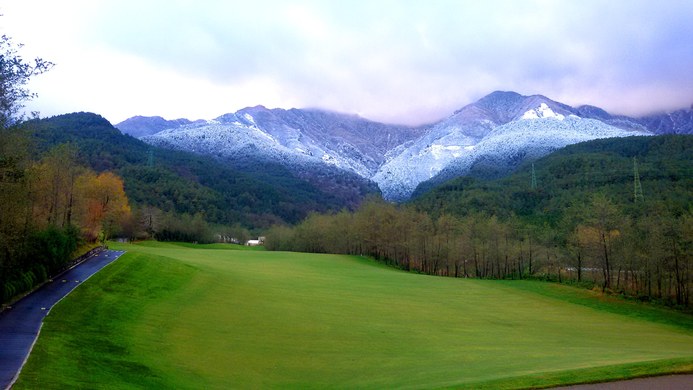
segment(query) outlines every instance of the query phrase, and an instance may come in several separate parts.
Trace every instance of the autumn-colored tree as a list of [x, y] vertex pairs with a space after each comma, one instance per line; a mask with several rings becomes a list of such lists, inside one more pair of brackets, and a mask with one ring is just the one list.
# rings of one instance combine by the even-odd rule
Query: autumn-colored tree
[[99, 174], [88, 172], [78, 177], [76, 187], [80, 194], [79, 199], [79, 221], [86, 238], [93, 240], [99, 238], [103, 241], [107, 240], [118, 227], [119, 223], [130, 213], [130, 209], [121, 178], [110, 172], [106, 172]]
[[77, 164], [77, 151], [75, 147], [67, 144], [62, 144], [49, 151], [45, 157], [30, 170], [31, 176], [30, 194], [32, 201], [33, 220], [38, 228], [44, 228], [49, 225], [60, 227], [66, 227], [72, 223], [75, 185], [77, 178], [85, 169]]

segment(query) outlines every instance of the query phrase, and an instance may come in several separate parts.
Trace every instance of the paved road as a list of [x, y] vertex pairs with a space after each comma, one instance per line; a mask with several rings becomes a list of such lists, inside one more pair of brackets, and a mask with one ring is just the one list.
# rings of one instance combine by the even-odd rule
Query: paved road
[[0, 313], [0, 389], [9, 389], [19, 371], [23, 365], [38, 335], [43, 319], [54, 305], [81, 283], [123, 254], [125, 252], [108, 250], [96, 255], [76, 266], [13, 305], [12, 308]]

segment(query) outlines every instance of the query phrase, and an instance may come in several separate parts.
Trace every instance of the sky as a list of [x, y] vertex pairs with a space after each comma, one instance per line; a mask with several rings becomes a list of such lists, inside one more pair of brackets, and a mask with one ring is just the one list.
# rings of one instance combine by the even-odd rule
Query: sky
[[40, 57], [56, 64], [50, 72], [34, 77], [28, 87], [39, 96], [25, 106], [46, 116], [78, 111], [96, 112], [115, 124], [135, 115], [196, 119], [209, 119], [250, 106], [261, 105], [270, 108], [318, 108], [353, 114], [381, 122], [416, 125], [436, 121], [494, 91], [511, 90], [525, 95], [540, 94], [573, 106], [591, 103], [615, 114], [638, 115], [690, 107], [693, 102], [693, 1], [687, 0], [493, 0], [347, 1], [99, 0], [0, 0], [0, 32], [25, 45], [19, 53], [27, 60]]

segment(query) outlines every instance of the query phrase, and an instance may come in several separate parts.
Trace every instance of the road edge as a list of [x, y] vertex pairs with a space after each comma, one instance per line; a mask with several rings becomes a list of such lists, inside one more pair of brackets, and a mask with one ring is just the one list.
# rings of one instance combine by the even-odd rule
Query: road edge
[[51, 276], [30, 290], [11, 300], [6, 303], [0, 304], [0, 313], [12, 308], [13, 305], [40, 289], [48, 283], [52, 282], [52, 280], [59, 277], [96, 255], [104, 251], [109, 250], [104, 246], [98, 246], [68, 263], [68, 267], [63, 269], [56, 274]]
[[[17, 372], [5, 390], [11, 390], [18, 379], [34, 348], [39, 338], [44, 322], [42, 320], [38, 331], [22, 363]], [[96, 272], [86, 278], [76, 285], [62, 297], [51, 306], [47, 310], [46, 316], [48, 316], [53, 308], [64, 299], [85, 282], [119, 259], [127, 251], [116, 251], [121, 252], [115, 259], [104, 266]], [[92, 255], [70, 267], [56, 276], [59, 276], [80, 265], [92, 257]], [[105, 251], [109, 249], [104, 249], [98, 252], [99, 254]], [[36, 290], [32, 290], [27, 296]]]

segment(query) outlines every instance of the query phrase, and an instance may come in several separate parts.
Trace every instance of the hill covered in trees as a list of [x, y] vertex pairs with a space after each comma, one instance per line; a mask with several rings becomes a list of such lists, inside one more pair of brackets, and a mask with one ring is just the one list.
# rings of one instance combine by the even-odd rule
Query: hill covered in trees
[[[633, 213], [653, 207], [663, 207], [679, 215], [691, 207], [691, 189], [693, 185], [693, 135], [667, 135], [654, 137], [636, 137], [601, 139], [568, 146], [534, 162], [526, 164], [515, 173], [500, 179], [490, 180], [468, 177], [460, 177], [449, 181], [427, 192], [419, 194], [412, 202], [419, 209], [437, 216], [444, 214], [462, 216], [480, 211], [505, 218], [511, 215], [555, 226], [576, 206], [597, 193], [605, 194], [615, 203], [627, 208]], [[638, 172], [640, 187], [637, 193], [643, 197], [640, 202], [634, 202], [635, 168]], [[483, 168], [479, 167], [477, 177], [483, 177]]]
[[275, 227], [266, 235], [268, 248], [273, 249], [370, 255], [386, 263], [408, 270], [443, 276], [491, 278], [540, 278], [599, 286], [603, 290], [689, 307], [693, 268], [693, 215], [691, 191], [693, 187], [693, 136], [660, 136], [597, 140], [571, 146], [545, 157], [505, 178], [487, 181], [465, 177], [454, 179], [406, 204], [393, 205], [374, 198], [365, 203], [354, 213], [344, 212], [328, 215], [313, 214], [295, 228]]
[[[359, 199], [352, 199], [338, 192], [330, 193], [320, 190], [279, 165], [266, 162], [233, 166], [223, 161], [186, 152], [167, 150], [148, 145], [130, 136], [123, 134], [102, 117], [89, 113], [73, 113], [40, 120], [26, 122], [25, 127], [31, 131], [37, 146], [36, 153], [40, 154], [59, 144], [69, 143], [75, 146], [81, 159], [96, 171], [114, 170], [123, 177], [127, 194], [135, 206], [180, 214], [199, 215], [207, 222], [228, 225], [239, 224], [250, 229], [263, 228], [275, 223], [297, 223], [311, 211], [335, 210], [358, 203]], [[374, 188], [364, 188], [354, 189], [364, 195]]]

